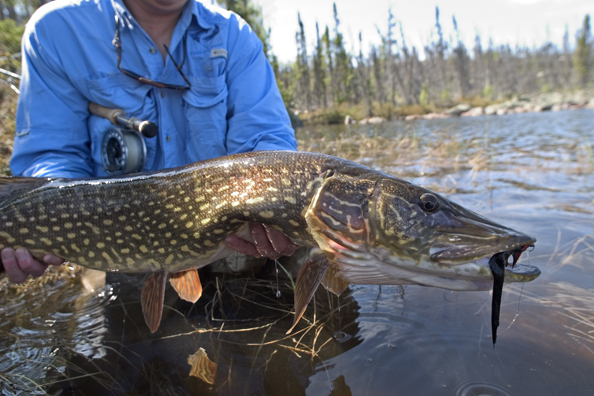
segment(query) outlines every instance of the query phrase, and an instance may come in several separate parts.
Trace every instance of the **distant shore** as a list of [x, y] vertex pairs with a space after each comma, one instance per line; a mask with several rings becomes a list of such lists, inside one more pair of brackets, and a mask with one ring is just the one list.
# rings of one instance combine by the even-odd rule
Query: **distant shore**
[[537, 95], [521, 95], [504, 101], [494, 102], [478, 99], [466, 101], [460, 101], [457, 105], [446, 107], [441, 107], [434, 105], [393, 106], [389, 105], [379, 106], [372, 117], [363, 116], [365, 109], [360, 105], [349, 106], [345, 105], [333, 108], [321, 109], [312, 112], [304, 111], [294, 111], [292, 115], [294, 126], [325, 124], [375, 124], [395, 120], [410, 121], [424, 119], [436, 119], [452, 117], [469, 117], [485, 115], [500, 115], [533, 112], [568, 110], [587, 108], [594, 108], [594, 93], [585, 91], [578, 91], [570, 93], [545, 93]]

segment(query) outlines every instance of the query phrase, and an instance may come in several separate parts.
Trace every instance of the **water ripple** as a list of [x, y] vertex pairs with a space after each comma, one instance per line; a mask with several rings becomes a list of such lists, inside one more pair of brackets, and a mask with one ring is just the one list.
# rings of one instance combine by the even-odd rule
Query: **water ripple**
[[99, 293], [93, 294], [84, 293], [81, 289], [79, 275], [67, 282], [59, 281], [33, 287], [23, 290], [16, 287], [3, 287], [3, 304], [0, 310], [0, 392], [4, 395], [45, 395], [45, 385], [59, 380], [66, 369], [69, 357], [74, 353], [93, 359], [103, 357], [106, 353], [103, 344], [104, 335], [107, 330], [104, 317], [104, 311], [113, 294], [111, 288], [107, 287]]

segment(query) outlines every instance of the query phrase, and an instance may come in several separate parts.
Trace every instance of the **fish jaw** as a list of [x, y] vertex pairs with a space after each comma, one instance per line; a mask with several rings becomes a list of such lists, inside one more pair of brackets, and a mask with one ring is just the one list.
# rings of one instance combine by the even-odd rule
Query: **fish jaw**
[[[349, 283], [356, 284], [399, 285], [412, 284], [434, 287], [457, 291], [477, 291], [490, 290], [493, 285], [493, 277], [489, 265], [490, 256], [453, 266], [441, 264], [426, 257], [419, 261], [394, 255], [386, 248], [368, 249], [360, 243], [355, 250], [352, 241], [342, 244], [336, 236], [328, 240], [324, 247], [324, 251], [329, 258], [331, 263], [339, 270], [337, 276]], [[540, 270], [533, 266], [519, 263], [512, 267], [508, 266], [505, 270], [505, 283], [532, 281], [540, 275]]]

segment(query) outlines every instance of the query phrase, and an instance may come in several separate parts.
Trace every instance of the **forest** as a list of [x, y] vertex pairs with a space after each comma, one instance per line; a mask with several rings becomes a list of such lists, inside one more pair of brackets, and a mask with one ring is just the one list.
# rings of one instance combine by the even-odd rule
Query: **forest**
[[[477, 106], [484, 106], [524, 95], [535, 95], [553, 92], [574, 92], [592, 87], [594, 72], [594, 53], [590, 16], [584, 15], [582, 27], [576, 32], [566, 30], [561, 48], [549, 41], [538, 47], [527, 47], [493, 44], [491, 39], [485, 48], [478, 33], [470, 49], [460, 39], [460, 29], [454, 15], [449, 22], [440, 13], [439, 7], [435, 7], [435, 24], [426, 28], [432, 32], [430, 41], [421, 48], [407, 44], [405, 31], [406, 21], [398, 21], [393, 11], [389, 10], [387, 31], [378, 31], [381, 44], [374, 46], [366, 54], [361, 50], [363, 37], [359, 34], [358, 50], [347, 50], [341, 28], [339, 10], [335, 2], [333, 8], [334, 26], [316, 26], [316, 37], [306, 37], [300, 14], [296, 15], [299, 28], [295, 35], [297, 47], [294, 62], [280, 64], [269, 44], [272, 31], [266, 27], [261, 8], [249, 0], [219, 0], [222, 6], [236, 12], [246, 20], [264, 43], [264, 50], [274, 69], [279, 87], [287, 108], [307, 121], [325, 123], [342, 123], [346, 114], [351, 114], [358, 118], [377, 116], [392, 119], [410, 114], [427, 113], [465, 102]], [[24, 24], [36, 8], [44, 4], [48, 0], [4, 0], [0, 5], [0, 51], [6, 54], [0, 58], [0, 68], [18, 71], [19, 61], [6, 55], [18, 53]], [[442, 26], [452, 22], [455, 34], [446, 39]]]

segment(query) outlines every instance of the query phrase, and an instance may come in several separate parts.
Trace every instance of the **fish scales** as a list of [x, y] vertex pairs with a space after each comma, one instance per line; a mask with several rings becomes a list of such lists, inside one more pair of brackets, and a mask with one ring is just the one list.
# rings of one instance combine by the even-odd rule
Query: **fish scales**
[[370, 169], [348, 161], [317, 154], [285, 152], [265, 152], [234, 155], [221, 160], [212, 160], [176, 169], [122, 177], [111, 177], [99, 179], [40, 179], [33, 189], [13, 193], [0, 204], [0, 247], [23, 247], [29, 249], [35, 257], [40, 258], [46, 253], [53, 253], [74, 263], [100, 270], [130, 272], [151, 272], [163, 269], [172, 272], [205, 265], [213, 261], [224, 247], [223, 241], [226, 236], [236, 232], [250, 222], [261, 222], [273, 225], [301, 245], [314, 245], [303, 214], [326, 172], [336, 169], [362, 175], [367, 174]]

